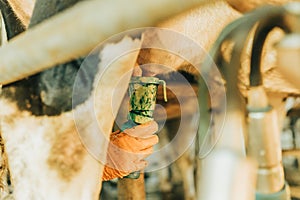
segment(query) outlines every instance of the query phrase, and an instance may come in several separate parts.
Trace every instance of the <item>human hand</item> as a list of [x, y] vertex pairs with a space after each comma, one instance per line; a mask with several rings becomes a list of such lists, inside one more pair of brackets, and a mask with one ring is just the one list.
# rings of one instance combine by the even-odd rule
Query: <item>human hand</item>
[[147, 161], [143, 160], [153, 152], [153, 146], [158, 142], [158, 138], [154, 133], [158, 130], [158, 126], [156, 122], [152, 121], [141, 125], [139, 125], [129, 129], [125, 129], [123, 132], [117, 131], [111, 134], [110, 139], [110, 143], [108, 148], [107, 157], [107, 162], [104, 168], [102, 179], [103, 181], [110, 180], [116, 178], [121, 178], [131, 173], [131, 172], [138, 171], [144, 169], [147, 165]]

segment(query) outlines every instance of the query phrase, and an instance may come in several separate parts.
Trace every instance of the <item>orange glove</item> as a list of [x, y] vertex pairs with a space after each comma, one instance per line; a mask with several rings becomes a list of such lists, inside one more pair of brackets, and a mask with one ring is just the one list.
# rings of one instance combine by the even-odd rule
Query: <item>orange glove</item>
[[107, 162], [104, 168], [102, 179], [103, 181], [110, 180], [116, 178], [121, 178], [131, 173], [131, 172], [138, 171], [143, 169], [147, 166], [147, 162], [143, 159], [149, 156], [153, 151], [153, 146], [158, 142], [158, 138], [154, 133], [158, 130], [158, 126], [156, 122], [152, 121], [151, 122], [136, 126], [132, 128], [124, 130], [124, 132], [117, 131], [111, 134], [110, 139], [110, 143], [108, 148], [107, 157]]

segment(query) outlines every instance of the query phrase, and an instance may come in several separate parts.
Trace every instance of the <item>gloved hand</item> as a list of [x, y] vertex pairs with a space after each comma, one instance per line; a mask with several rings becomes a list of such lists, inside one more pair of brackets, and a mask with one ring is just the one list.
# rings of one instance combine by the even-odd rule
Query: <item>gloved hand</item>
[[121, 178], [133, 172], [141, 170], [146, 167], [147, 163], [144, 159], [148, 156], [153, 152], [153, 146], [158, 142], [158, 138], [154, 133], [158, 130], [158, 126], [156, 122], [152, 121], [151, 122], [136, 126], [132, 128], [124, 130], [123, 132], [117, 131], [111, 134], [110, 139], [107, 155], [107, 161], [104, 170], [102, 178], [103, 181], [110, 180], [116, 178]]

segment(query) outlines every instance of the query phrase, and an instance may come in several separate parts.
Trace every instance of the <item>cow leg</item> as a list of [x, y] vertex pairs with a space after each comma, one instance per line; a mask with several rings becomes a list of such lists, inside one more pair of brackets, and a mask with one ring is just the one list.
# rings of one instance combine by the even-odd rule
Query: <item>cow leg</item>
[[[194, 160], [196, 159], [195, 154], [195, 143], [191, 137], [190, 140], [190, 145], [188, 148], [180, 158], [176, 161], [176, 165], [178, 166], [179, 170], [182, 175], [182, 178], [184, 190], [184, 194], [185, 200], [196, 200], [195, 176], [195, 171]], [[194, 135], [189, 133], [190, 132], [195, 133], [194, 136], [196, 133], [194, 127], [189, 122], [193, 121], [191, 117], [183, 117], [182, 121], [181, 121], [183, 128], [187, 134], [188, 135]]]
[[193, 147], [191, 147], [176, 161], [176, 165], [177, 165], [182, 175], [183, 186], [184, 190], [184, 194], [185, 200], [196, 200], [195, 180], [195, 168], [193, 164], [194, 162], [195, 156], [195, 152]]
[[[159, 180], [160, 189], [162, 192], [163, 193], [167, 193], [171, 192], [172, 188], [172, 183], [170, 183], [170, 180], [169, 167], [165, 167], [158, 171], [159, 177], [160, 182]], [[162, 146], [166, 145], [169, 143], [168, 134], [168, 130], [165, 128], [164, 128], [160, 131], [159, 136], [159, 145]], [[163, 155], [159, 158], [157, 159], [162, 160], [166, 159]]]
[[[195, 177], [195, 170], [194, 166], [195, 152], [195, 145], [194, 138], [190, 136], [196, 136], [195, 128], [192, 123], [194, 121], [192, 120], [193, 116], [183, 116], [180, 122], [180, 119], [171, 120], [166, 123], [167, 128], [170, 142], [174, 136], [174, 134], [178, 134], [178, 128], [179, 122], [183, 131], [179, 134], [184, 134], [187, 136], [183, 138], [188, 141], [186, 142], [180, 140], [178, 144], [172, 144], [178, 149], [174, 150], [176, 154], [183, 153], [179, 151], [184, 150], [184, 152], [180, 158], [176, 160], [175, 164], [177, 169], [177, 170], [173, 170], [172, 178], [173, 181], [177, 176], [176, 171], [180, 174], [180, 179], [182, 180], [184, 192], [184, 198], [187, 200], [196, 200]], [[191, 145], [186, 149], [181, 149], [185, 147], [180, 146], [183, 143], [187, 143], [187, 142]]]

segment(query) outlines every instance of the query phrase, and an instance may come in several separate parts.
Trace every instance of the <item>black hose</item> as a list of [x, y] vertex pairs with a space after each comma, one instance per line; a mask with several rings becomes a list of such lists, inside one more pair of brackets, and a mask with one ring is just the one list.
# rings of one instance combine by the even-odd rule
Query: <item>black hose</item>
[[261, 69], [261, 63], [263, 47], [267, 37], [272, 30], [276, 27], [280, 28], [286, 32], [290, 32], [286, 26], [283, 21], [284, 13], [275, 13], [275, 15], [271, 15], [266, 18], [261, 20], [255, 32], [255, 36], [254, 36], [251, 55], [250, 72], [250, 86], [252, 87], [259, 86], [263, 84]]

